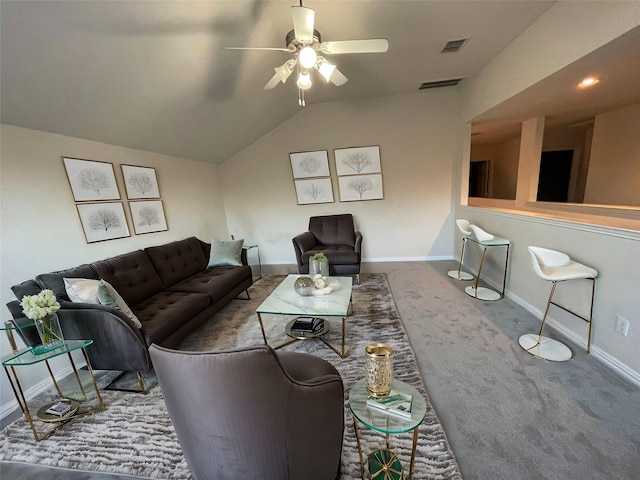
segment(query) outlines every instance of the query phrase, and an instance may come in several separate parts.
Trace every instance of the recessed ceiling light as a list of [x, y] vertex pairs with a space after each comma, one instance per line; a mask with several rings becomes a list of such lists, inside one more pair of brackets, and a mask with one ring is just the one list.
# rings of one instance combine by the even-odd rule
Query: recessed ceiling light
[[578, 85], [578, 87], [583, 88], [587, 88], [593, 86], [599, 82], [599, 79], [595, 77], [587, 77], [581, 81]]

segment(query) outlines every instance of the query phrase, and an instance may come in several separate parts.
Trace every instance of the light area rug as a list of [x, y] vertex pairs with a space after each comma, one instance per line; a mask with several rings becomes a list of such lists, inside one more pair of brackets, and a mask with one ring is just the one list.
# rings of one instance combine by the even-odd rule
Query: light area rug
[[[190, 479], [190, 474], [164, 405], [161, 388], [155, 386], [148, 395], [102, 390], [107, 410], [90, 416], [73, 419], [48, 439], [38, 443], [34, 441], [27, 422], [22, 418], [4, 429], [0, 438], [0, 459], [73, 469], [117, 473], [145, 478]], [[363, 274], [360, 285], [353, 285], [353, 314], [348, 318], [345, 339], [347, 356], [343, 360], [318, 339], [298, 342], [283, 348], [293, 351], [307, 352], [330, 361], [341, 374], [345, 388], [345, 427], [340, 480], [360, 479], [360, 464], [352, 417], [347, 404], [350, 387], [364, 376], [365, 346], [378, 341], [393, 347], [394, 377], [415, 386], [424, 396], [428, 406], [426, 418], [420, 427], [413, 479], [462, 479], [457, 463], [435, 411], [430, 403], [420, 376], [414, 354], [399, 317], [384, 274]], [[267, 275], [260, 279], [249, 289], [251, 300], [236, 299], [189, 336], [179, 345], [178, 349], [192, 351], [217, 350], [259, 344], [263, 341], [255, 310], [285, 276]], [[276, 345], [287, 339], [283, 329], [289, 317], [262, 316], [269, 344]], [[412, 442], [411, 433], [390, 436], [390, 446], [408, 471]], [[371, 451], [384, 447], [385, 437], [360, 425], [360, 435], [364, 457]], [[326, 340], [336, 345], [340, 345], [340, 321], [334, 318]], [[154, 381], [152, 373], [147, 380]]]

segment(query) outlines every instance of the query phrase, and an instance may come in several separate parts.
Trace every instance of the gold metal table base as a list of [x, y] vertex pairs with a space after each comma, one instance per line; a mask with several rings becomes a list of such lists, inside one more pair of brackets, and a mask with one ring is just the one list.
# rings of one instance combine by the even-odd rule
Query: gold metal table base
[[[322, 342], [339, 356], [342, 358], [346, 358], [345, 348], [346, 317], [341, 317], [341, 343], [340, 350], [335, 346], [330, 343], [324, 338], [325, 334], [314, 336], [293, 336], [288, 333], [291, 339], [272, 347], [274, 351], [298, 341], [304, 341], [314, 339], [318, 339]], [[267, 339], [262, 318], [261, 313], [257, 312], [259, 322], [263, 338], [265, 345], [270, 346]]]
[[[35, 425], [34, 418], [31, 413], [25, 395], [14, 366], [10, 365], [10, 370], [5, 366], [4, 368], [12, 388], [17, 401], [26, 417], [36, 441], [39, 442], [48, 438], [68, 421], [75, 417], [90, 415], [106, 409], [104, 402], [100, 394], [88, 357], [84, 348], [81, 349], [96, 395], [98, 405], [95, 407], [83, 412], [77, 412], [60, 422], [56, 422], [54, 427], [44, 435], [40, 435], [37, 430]], [[83, 386], [76, 366], [72, 356], [72, 352], [66, 352], [82, 394], [82, 399], [71, 399], [80, 402], [87, 402], [88, 398]], [[44, 360], [50, 376], [60, 398], [69, 398], [64, 396], [61, 389], [56, 380], [48, 360]]]
[[[359, 423], [355, 415], [353, 415], [353, 421], [358, 450], [359, 454], [361, 475], [362, 480], [365, 480], [365, 473], [364, 462], [361, 444], [359, 432]], [[408, 476], [408, 480], [411, 480], [413, 475], [418, 436], [420, 424], [413, 429], [413, 434], [411, 456]], [[391, 436], [387, 433], [385, 436], [385, 445], [387, 450], [390, 450], [390, 442], [389, 437]]]

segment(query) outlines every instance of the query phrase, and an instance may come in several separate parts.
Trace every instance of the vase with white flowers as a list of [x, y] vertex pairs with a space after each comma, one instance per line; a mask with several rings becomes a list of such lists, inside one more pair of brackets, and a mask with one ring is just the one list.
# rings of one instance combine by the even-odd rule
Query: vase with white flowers
[[52, 291], [47, 289], [42, 291], [36, 295], [24, 296], [21, 301], [21, 305], [25, 316], [34, 321], [39, 335], [42, 342], [42, 346], [35, 347], [38, 353], [54, 349], [64, 344], [64, 340], [58, 317], [56, 312], [60, 309], [60, 305]]

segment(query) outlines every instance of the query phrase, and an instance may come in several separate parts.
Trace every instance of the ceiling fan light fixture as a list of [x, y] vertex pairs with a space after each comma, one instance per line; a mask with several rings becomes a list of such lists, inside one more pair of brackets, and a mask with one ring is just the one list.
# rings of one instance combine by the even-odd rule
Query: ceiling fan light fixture
[[325, 78], [327, 82], [329, 82], [336, 69], [336, 66], [332, 64], [322, 57], [318, 57], [318, 62], [317, 69], [321, 75]]
[[285, 83], [287, 79], [293, 71], [295, 65], [295, 61], [289, 60], [280, 66], [274, 68], [275, 71], [279, 78], [282, 83]]
[[305, 90], [310, 88], [312, 84], [311, 82], [311, 78], [309, 72], [305, 70], [301, 70], [297, 81], [297, 85], [300, 89]]
[[304, 46], [299, 52], [298, 56], [298, 60], [300, 64], [303, 68], [308, 69], [312, 68], [316, 65], [317, 59], [317, 54], [315, 50], [310, 46]]

